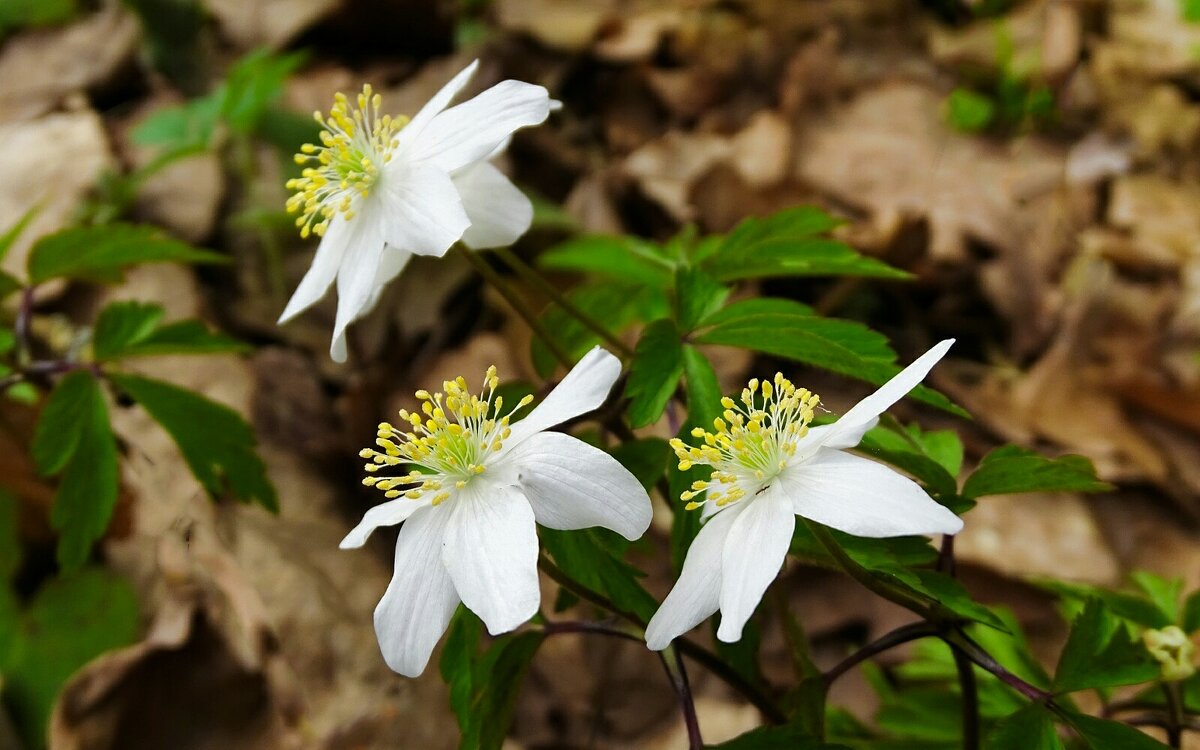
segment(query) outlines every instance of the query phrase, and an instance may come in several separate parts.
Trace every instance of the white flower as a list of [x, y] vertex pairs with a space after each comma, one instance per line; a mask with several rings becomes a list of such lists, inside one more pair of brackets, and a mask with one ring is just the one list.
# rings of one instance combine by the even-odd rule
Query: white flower
[[645, 637], [650, 648], [658, 651], [720, 609], [719, 640], [735, 642], [786, 558], [798, 515], [861, 537], [878, 537], [959, 532], [963, 523], [954, 513], [932, 500], [915, 482], [880, 463], [848, 453], [878, 421], [878, 416], [916, 386], [949, 349], [954, 340], [942, 341], [832, 424], [808, 429], [818, 398], [777, 374], [773, 382], [752, 380], [738, 402], [723, 398], [724, 418], [715, 421], [716, 435], [698, 429], [694, 434], [705, 439], [700, 448], [672, 441], [683, 470], [696, 463], [714, 467], [710, 481], [695, 483], [684, 499], [706, 492], [704, 503], [689, 503], [689, 509], [702, 506], [706, 522], [690, 547], [678, 581], [648, 625]]
[[542, 123], [557, 105], [543, 87], [508, 79], [467, 101], [447, 109], [449, 103], [468, 82], [478, 67], [478, 60], [459, 73], [410, 120], [379, 114], [380, 98], [366, 85], [353, 106], [344, 94], [338, 94], [329, 116], [315, 115], [323, 127], [320, 145], [305, 144], [296, 161], [307, 166], [299, 178], [289, 181], [288, 188], [297, 191], [288, 201], [288, 210], [300, 214], [296, 222], [305, 238], [311, 232], [322, 236], [313, 263], [279, 319], [282, 324], [322, 298], [337, 278], [338, 305], [330, 357], [339, 362], [346, 359], [345, 328], [372, 308], [385, 285], [399, 274], [413, 255], [443, 256], [457, 240], [476, 250], [512, 244], [531, 226], [532, 204], [489, 160], [504, 150], [514, 130]]
[[[488, 369], [481, 398], [468, 393], [463, 378], [443, 383], [444, 393], [417, 392], [425, 416], [400, 412], [413, 430], [405, 435], [386, 423], [380, 425], [377, 443], [383, 450], [365, 449], [361, 455], [370, 459], [364, 483], [382, 489], [392, 501], [373, 507], [341, 543], [342, 548], [360, 547], [376, 527], [403, 523], [396, 545], [394, 577], [375, 611], [375, 628], [385, 660], [392, 669], [407, 676], [420, 675], [460, 600], [480, 617], [493, 635], [516, 629], [536, 612], [540, 603], [536, 524], [565, 531], [602, 525], [633, 541], [645, 533], [651, 518], [650, 499], [637, 479], [605, 452], [568, 435], [545, 430], [601, 406], [620, 373], [620, 362], [598, 346], [586, 355], [526, 418], [509, 427], [509, 416], [529, 403], [529, 397], [505, 414], [501, 398], [493, 395], [497, 382], [494, 368]], [[403, 464], [415, 467], [409, 474], [387, 478], [376, 477], [379, 470]]]

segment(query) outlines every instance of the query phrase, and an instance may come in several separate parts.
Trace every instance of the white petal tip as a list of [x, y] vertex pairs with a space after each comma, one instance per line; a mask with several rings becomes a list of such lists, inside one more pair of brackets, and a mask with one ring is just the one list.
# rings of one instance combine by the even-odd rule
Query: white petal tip
[[361, 548], [365, 542], [366, 537], [359, 538], [358, 535], [352, 534], [346, 536], [339, 544], [339, 548], [344, 550]]
[[563, 108], [563, 104], [560, 100], [550, 99], [548, 104], [550, 112], [557, 112]]

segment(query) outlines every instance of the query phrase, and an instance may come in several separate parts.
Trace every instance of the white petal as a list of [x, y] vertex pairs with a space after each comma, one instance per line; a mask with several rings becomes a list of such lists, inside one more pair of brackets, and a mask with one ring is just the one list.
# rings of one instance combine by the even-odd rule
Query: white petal
[[376, 528], [383, 526], [392, 526], [403, 522], [418, 510], [429, 505], [429, 501], [424, 498], [412, 499], [402, 497], [375, 506], [367, 510], [359, 524], [351, 530], [341, 542], [339, 548], [348, 549], [361, 547]]
[[339, 362], [345, 361], [345, 332], [349, 324], [363, 315], [375, 293], [375, 281], [385, 245], [380, 229], [376, 205], [371, 203], [357, 216], [347, 222], [352, 228], [350, 243], [337, 278], [338, 302], [330, 357]]
[[374, 623], [381, 650], [389, 667], [407, 677], [416, 677], [423, 671], [437, 642], [444, 632], [459, 601], [452, 582], [443, 565], [440, 552], [449, 515], [447, 507], [425, 509], [412, 515], [400, 530], [396, 549], [393, 578], [374, 613]]
[[873, 393], [865, 398], [840, 417], [825, 435], [825, 445], [832, 448], [846, 448], [856, 446], [863, 435], [880, 415], [898, 401], [922, 381], [935, 364], [942, 359], [954, 343], [954, 339], [946, 339], [937, 344]]
[[639, 481], [608, 453], [563, 433], [541, 433], [532, 436], [504, 457], [502, 461], [515, 463], [518, 480], [531, 506], [538, 523], [551, 529], [574, 530], [598, 526], [613, 530], [630, 540], [639, 539], [649, 526], [652, 514], [650, 499]]
[[411, 164], [400, 166], [386, 173], [381, 180], [380, 188], [385, 194], [386, 211], [384, 237], [389, 245], [419, 255], [443, 256], [450, 247], [461, 238], [471, 224], [456, 187], [446, 170], [430, 164]]
[[541, 601], [537, 567], [539, 549], [533, 512], [523, 494], [516, 487], [493, 484], [481, 484], [476, 479], [467, 490], [448, 501], [452, 506], [442, 554], [443, 561], [464, 604], [483, 620], [490, 634], [495, 635], [513, 630], [535, 614]]
[[720, 598], [721, 620], [717, 635], [722, 642], [735, 642], [740, 640], [744, 626], [754, 612], [766, 590], [777, 576], [785, 560], [795, 526], [795, 517], [787, 498], [777, 484], [773, 484], [752, 499], [739, 501], [748, 505], [733, 524], [725, 545], [722, 562]]
[[961, 530], [963, 521], [947, 508], [935, 502], [915, 482], [883, 464], [838, 450], [821, 449], [814, 457], [785, 471], [779, 478], [790, 500], [795, 513], [848, 533], [864, 537], [887, 537], [911, 535], [954, 534]]
[[312, 264], [287, 304], [277, 323], [283, 324], [321, 299], [335, 280], [352, 235], [351, 226], [338, 215], [330, 221], [328, 228], [319, 243]]
[[435, 94], [417, 113], [399, 133], [400, 148], [412, 140], [416, 140], [433, 119], [445, 109], [453, 99], [467, 84], [478, 69], [479, 61], [475, 60], [461, 71]]
[[688, 550], [680, 576], [647, 626], [646, 639], [648, 648], [658, 651], [667, 647], [671, 641], [685, 633], [718, 610], [721, 585], [722, 558], [729, 530], [743, 509], [735, 506], [716, 515], [703, 526]]
[[609, 352], [598, 346], [588, 352], [566, 375], [538, 406], [531, 411], [523, 420], [512, 426], [512, 432], [504, 447], [505, 451], [510, 450], [532, 435], [594, 410], [604, 403], [621, 372], [621, 361]]
[[464, 244], [473, 249], [480, 249], [512, 245], [530, 228], [534, 209], [529, 199], [502, 173], [494, 166], [486, 162], [480, 162], [456, 174], [453, 179], [460, 193], [464, 207], [471, 223], [462, 238]]
[[449, 173], [484, 159], [517, 129], [542, 123], [551, 111], [550, 96], [544, 87], [514, 80], [504, 80], [475, 97], [440, 113], [405, 148], [403, 158], [411, 162], [430, 161]]
[[404, 269], [413, 256], [408, 252], [388, 245], [383, 251], [377, 271], [372, 295], [367, 301], [363, 311], [364, 315], [374, 309], [387, 285]]

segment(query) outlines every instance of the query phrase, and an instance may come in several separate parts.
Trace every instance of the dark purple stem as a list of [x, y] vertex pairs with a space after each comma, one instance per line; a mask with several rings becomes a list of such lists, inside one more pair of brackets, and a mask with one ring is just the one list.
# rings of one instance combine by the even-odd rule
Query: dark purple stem
[[14, 331], [17, 344], [18, 360], [22, 362], [26, 361], [30, 354], [30, 323], [34, 301], [34, 287], [31, 285], [23, 290], [15, 322]]
[[879, 654], [905, 643], [922, 638], [936, 635], [940, 632], [937, 626], [927, 621], [921, 621], [902, 626], [885, 634], [876, 640], [865, 645], [849, 655], [822, 676], [827, 687], [846, 672], [858, 664]]
[[950, 645], [962, 651], [964, 655], [977, 665], [995, 676], [1021, 694], [1033, 701], [1044, 702], [1052, 700], [1053, 694], [1031, 684], [1007, 670], [985, 651], [964, 634], [960, 632], [952, 632], [944, 635], [943, 639]]
[[689, 750], [703, 750], [704, 746], [693, 697], [682, 655], [678, 649], [672, 648], [660, 654], [665, 668], [679, 698], [688, 737], [688, 744]]
[[956, 576], [957, 570], [956, 562], [954, 556], [954, 536], [948, 534], [943, 536], [937, 564], [937, 570], [952, 577]]

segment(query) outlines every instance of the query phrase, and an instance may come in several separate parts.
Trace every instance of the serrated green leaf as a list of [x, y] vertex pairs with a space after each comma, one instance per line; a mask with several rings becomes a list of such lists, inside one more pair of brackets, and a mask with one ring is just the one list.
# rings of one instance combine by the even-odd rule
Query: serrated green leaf
[[114, 373], [109, 376], [119, 388], [144, 407], [151, 416], [170, 434], [197, 479], [213, 498], [221, 497], [227, 485], [234, 496], [244, 502], [256, 502], [273, 512], [278, 511], [278, 500], [274, 489], [266, 475], [264, 463], [255, 450], [256, 441], [252, 429], [237, 412], [195, 393], [167, 383], [135, 375]]
[[3, 271], [0, 271], [0, 301], [12, 293], [22, 288], [23, 286], [22, 282], [15, 277]]
[[850, 750], [847, 746], [839, 744], [827, 744], [813, 736], [801, 727], [795, 726], [784, 726], [780, 727], [761, 727], [719, 744], [705, 746], [711, 750]]
[[40, 589], [22, 616], [8, 664], [3, 665], [5, 698], [29, 747], [44, 747], [46, 728], [53, 705], [63, 685], [80, 667], [104, 652], [133, 643], [137, 639], [139, 620], [136, 596], [131, 585], [111, 572], [99, 569], [85, 569], [67, 577], [52, 580]]
[[700, 426], [710, 431], [713, 427], [713, 421], [720, 416], [723, 410], [720, 401], [723, 395], [713, 367], [706, 357], [691, 344], [683, 346], [683, 355], [684, 373], [689, 422], [693, 426]]
[[826, 233], [842, 222], [817, 208], [809, 206], [788, 209], [768, 217], [745, 219], [717, 245], [708, 247], [701, 264], [702, 268], [721, 281], [769, 276], [868, 276], [888, 278], [906, 278], [910, 275], [876, 259], [863, 256], [843, 243], [819, 235]]
[[1200, 591], [1195, 591], [1186, 598], [1183, 609], [1182, 620], [1181, 626], [1184, 631], [1190, 634], [1200, 629]]
[[541, 632], [526, 632], [498, 638], [483, 656], [474, 680], [477, 694], [472, 704], [472, 712], [475, 716], [478, 737], [464, 736], [459, 743], [462, 750], [500, 750], [508, 734], [520, 689], [533, 658], [544, 639]]
[[[661, 290], [609, 283], [596, 283], [573, 288], [566, 295], [575, 306], [595, 319], [600, 320], [614, 333], [618, 333], [635, 321], [652, 320], [666, 315], [669, 308], [665, 293]], [[573, 316], [557, 306], [552, 306], [541, 317], [542, 323], [564, 351], [577, 359], [601, 341], [597, 335]], [[556, 358], [537, 336], [531, 341], [531, 358], [538, 373], [544, 377], [550, 377], [558, 363]]]
[[915, 443], [907, 433], [902, 435], [887, 427], [881, 425], [869, 431], [856, 449], [879, 460], [900, 468], [922, 482], [935, 498], [944, 501], [953, 499], [957, 492], [957, 481], [942, 464], [924, 452], [922, 445]]
[[145, 263], [168, 262], [195, 263], [225, 263], [229, 260], [220, 254], [194, 248], [183, 242], [166, 237], [157, 228], [120, 224], [66, 229], [43, 238], [34, 245], [28, 259], [27, 268], [31, 283], [38, 284], [53, 278], [69, 278], [112, 282], [119, 280], [123, 269], [129, 266]]
[[1067, 693], [1085, 689], [1137, 684], [1158, 678], [1160, 667], [1140, 641], [1134, 639], [1124, 624], [1099, 600], [1093, 599], [1088, 602], [1083, 611], [1072, 624], [1071, 632], [1060, 656], [1053, 682], [1054, 692]]
[[439, 661], [440, 673], [450, 692], [450, 705], [459, 723], [461, 737], [477, 736], [477, 718], [471, 709], [476, 693], [474, 678], [475, 664], [484, 627], [478, 617], [464, 606], [460, 605], [451, 621]]
[[1167, 623], [1174, 623], [1178, 621], [1180, 615], [1179, 608], [1179, 600], [1183, 586], [1183, 579], [1178, 577], [1168, 580], [1147, 571], [1135, 571], [1130, 576], [1131, 580], [1140, 588], [1163, 615]]
[[731, 291], [728, 287], [720, 284], [702, 270], [692, 267], [681, 267], [676, 270], [674, 284], [675, 312], [679, 330], [689, 331], [707, 316], [719, 309]]
[[541, 254], [537, 261], [543, 268], [594, 274], [630, 284], [665, 289], [671, 282], [673, 265], [654, 244], [634, 237], [622, 236], [589, 235], [571, 239]]
[[1042, 704], [1032, 704], [998, 723], [987, 736], [985, 744], [986, 750], [1064, 750], [1064, 746], [1056, 731], [1053, 717]]
[[[4, 259], [17, 240], [40, 210], [42, 203], [37, 203], [25, 211], [18, 220], [0, 235], [0, 262]], [[0, 289], [3, 289], [4, 280], [0, 276]], [[0, 293], [1, 298], [4, 293]]]
[[755, 297], [737, 301], [711, 313], [700, 322], [701, 327], [740, 324], [759, 324], [794, 317], [814, 317], [816, 314], [812, 307], [790, 299], [761, 297]]
[[962, 491], [963, 496], [970, 499], [991, 495], [1027, 492], [1101, 492], [1111, 490], [1112, 486], [1096, 478], [1094, 467], [1089, 459], [1075, 455], [1065, 455], [1055, 459], [1048, 458], [1018, 446], [1008, 445], [996, 449], [987, 454], [973, 473], [967, 478]]
[[180, 321], [160, 326], [160, 321], [165, 312], [161, 306], [136, 302], [116, 302], [105, 308], [98, 317], [93, 336], [94, 355], [98, 362], [128, 357], [173, 354], [198, 354], [247, 351], [248, 346], [223, 334], [211, 332], [203, 323], [193, 320]]
[[575, 581], [587, 588], [606, 597], [623, 609], [647, 622], [658, 608], [658, 601], [646, 591], [637, 580], [645, 575], [621, 558], [620, 551], [628, 544], [618, 536], [604, 530], [561, 531], [540, 527], [539, 534], [543, 547], [561, 569]]
[[165, 310], [160, 305], [131, 301], [118, 301], [107, 306], [99, 313], [93, 332], [93, 351], [97, 360], [103, 361], [120, 355], [128, 345], [145, 338], [155, 329], [165, 314]]
[[625, 394], [630, 400], [628, 415], [632, 427], [641, 427], [654, 422], [661, 416], [677, 387], [684, 370], [683, 347], [679, 333], [672, 321], [668, 319], [661, 319], [647, 326], [638, 342], [630, 368]]
[[[51, 526], [59, 532], [57, 556], [60, 567], [68, 571], [76, 569], [86, 561], [94, 542], [104, 535], [116, 503], [119, 481], [116, 442], [112, 432], [106, 403], [99, 385], [87, 372], [70, 373], [60, 384], [60, 389], [66, 383], [71, 399], [70, 403], [60, 401], [60, 407], [68, 411], [67, 416], [74, 424], [65, 436], [73, 444], [63, 468], [51, 513]], [[52, 453], [50, 462], [44, 465], [56, 471], [61, 464], [62, 453]], [[35, 447], [44, 451], [52, 438], [43, 436], [40, 443], [35, 435]], [[64, 415], [56, 409], [48, 425], [57, 424]], [[44, 412], [38, 426], [38, 435], [44, 435], [42, 425], [48, 416]]]
[[1119, 617], [1149, 628], [1161, 628], [1173, 623], [1155, 604], [1142, 595], [1108, 589], [1101, 587], [1049, 579], [1036, 582], [1042, 587], [1059, 595], [1082, 611], [1084, 605], [1091, 599], [1096, 599], [1104, 603], [1111, 612]]
[[1166, 750], [1167, 746], [1135, 728], [1121, 722], [1102, 719], [1079, 713], [1069, 713], [1066, 720], [1078, 733], [1090, 750]]
[[931, 570], [892, 569], [892, 573], [914, 590], [930, 599], [943, 609], [965, 619], [1000, 630], [1006, 630], [1006, 624], [986, 606], [974, 601], [960, 582], [950, 576]]
[[68, 374], [61, 379], [48, 397], [38, 421], [31, 446], [31, 454], [38, 471], [43, 475], [57, 474], [67, 463], [75, 452], [83, 434], [87, 431], [89, 423], [85, 417], [93, 407], [92, 403], [98, 391], [95, 381], [87, 372], [77, 371]]
[[266, 48], [262, 48], [249, 53], [237, 61], [231, 68], [226, 76], [225, 89], [221, 110], [222, 119], [236, 132], [247, 134], [254, 133], [265, 112], [282, 94], [284, 81], [307, 59], [307, 53], [301, 51], [280, 55]]
[[[884, 357], [885, 349], [879, 345], [879, 335], [860, 325], [847, 321], [810, 317], [791, 317], [785, 325], [767, 323], [765, 316], [752, 323], [729, 323], [718, 325], [691, 338], [695, 343], [714, 344], [744, 348], [805, 363], [840, 374], [881, 386], [902, 369]], [[961, 416], [970, 416], [937, 391], [919, 385], [908, 394], [912, 398]]]
[[651, 490], [657, 481], [662, 478], [668, 462], [673, 456], [667, 442], [659, 438], [639, 438], [620, 443], [612, 448], [609, 453], [632, 474], [636, 477], [647, 491]]

